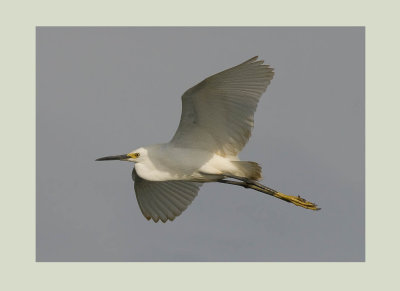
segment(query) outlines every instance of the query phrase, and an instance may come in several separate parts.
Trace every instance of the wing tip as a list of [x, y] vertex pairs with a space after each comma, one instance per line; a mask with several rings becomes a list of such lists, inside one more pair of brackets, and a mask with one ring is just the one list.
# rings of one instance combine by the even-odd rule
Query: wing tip
[[176, 217], [180, 216], [181, 213], [179, 214], [174, 217], [168, 217], [165, 219], [164, 219], [159, 216], [155, 217], [151, 216], [145, 216], [145, 217], [148, 221], [152, 221], [151, 220], [155, 223], [158, 223], [160, 221], [163, 223], [165, 223], [169, 221], [174, 221]]
[[255, 56], [251, 58], [242, 63], [243, 64], [252, 63], [258, 59], [258, 56]]
[[265, 60], [259, 59], [258, 60], [259, 56], [255, 56], [238, 65], [239, 66], [247, 64], [262, 65], [268, 69], [268, 71], [273, 71], [274, 69], [271, 65], [267, 64], [264, 64]]

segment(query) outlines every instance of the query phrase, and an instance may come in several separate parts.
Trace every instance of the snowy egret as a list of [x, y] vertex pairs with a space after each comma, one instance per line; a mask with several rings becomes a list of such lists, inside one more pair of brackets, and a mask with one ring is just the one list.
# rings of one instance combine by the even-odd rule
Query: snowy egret
[[141, 147], [127, 154], [100, 158], [95, 161], [117, 160], [134, 162], [135, 166], [132, 173], [137, 200], [143, 215], [149, 220], [166, 222], [180, 215], [195, 198], [201, 185], [206, 182], [217, 182], [235, 185], [253, 189], [308, 209], [319, 210], [315, 204], [307, 201], [299, 196], [289, 196], [262, 185], [257, 181], [261, 180], [261, 167], [255, 162], [239, 160], [238, 155], [249, 139], [254, 122], [254, 114], [259, 100], [274, 76], [273, 68], [268, 65], [264, 65], [262, 60], [253, 57], [245, 62], [207, 78], [184, 93], [182, 97], [182, 110], [180, 122], [177, 130], [171, 141], [166, 143]]

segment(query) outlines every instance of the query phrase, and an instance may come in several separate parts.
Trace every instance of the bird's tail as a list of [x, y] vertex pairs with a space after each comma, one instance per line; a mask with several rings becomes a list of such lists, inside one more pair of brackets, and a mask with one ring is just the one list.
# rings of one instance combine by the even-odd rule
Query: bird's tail
[[250, 161], [233, 161], [231, 162], [235, 165], [239, 172], [237, 175], [248, 179], [255, 180], [257, 181], [262, 179], [262, 169], [260, 165], [258, 163]]

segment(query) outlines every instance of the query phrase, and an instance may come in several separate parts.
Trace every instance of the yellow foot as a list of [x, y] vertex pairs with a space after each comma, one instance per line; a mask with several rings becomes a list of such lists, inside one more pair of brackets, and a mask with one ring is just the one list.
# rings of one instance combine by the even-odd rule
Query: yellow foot
[[310, 202], [299, 196], [292, 196], [288, 195], [278, 192], [274, 193], [273, 192], [273, 196], [280, 199], [294, 204], [301, 207], [312, 210], [320, 210], [315, 203]]

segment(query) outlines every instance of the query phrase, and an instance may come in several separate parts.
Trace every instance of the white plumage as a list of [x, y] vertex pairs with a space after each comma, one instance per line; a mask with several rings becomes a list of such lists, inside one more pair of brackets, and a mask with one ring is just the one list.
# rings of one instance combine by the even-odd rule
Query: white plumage
[[263, 61], [257, 61], [256, 56], [241, 64], [207, 78], [203, 81], [185, 92], [182, 97], [182, 112], [180, 124], [171, 142], [175, 147], [192, 148], [198, 148], [224, 156], [236, 156], [245, 145], [250, 137], [252, 128], [254, 124], [254, 115], [259, 99], [266, 89], [274, 75], [273, 69], [267, 65], [263, 65]]
[[132, 177], [134, 181], [134, 188], [139, 206], [143, 214], [148, 220], [153, 219], [156, 223], [159, 219], [165, 223], [168, 219], [173, 221], [175, 217], [180, 215], [196, 197], [200, 187], [201, 183], [190, 182], [186, 181], [156, 181], [150, 182], [141, 178], [141, 177], [137, 175], [134, 168], [132, 172]]
[[253, 57], [245, 62], [207, 78], [184, 93], [182, 97], [182, 111], [180, 123], [176, 132], [171, 141], [167, 143], [138, 148], [129, 154], [102, 158], [97, 160], [122, 160], [136, 162], [132, 175], [135, 183], [136, 196], [141, 210], [146, 219], [160, 220], [164, 222], [172, 220], [183, 212], [196, 196], [202, 183], [219, 181], [227, 177], [235, 177], [253, 181], [261, 179], [261, 167], [255, 162], [240, 161], [238, 155], [249, 139], [254, 123], [254, 115], [259, 99], [266, 89], [274, 75], [273, 69], [267, 65], [263, 65], [263, 61], [257, 61], [257, 57]]

